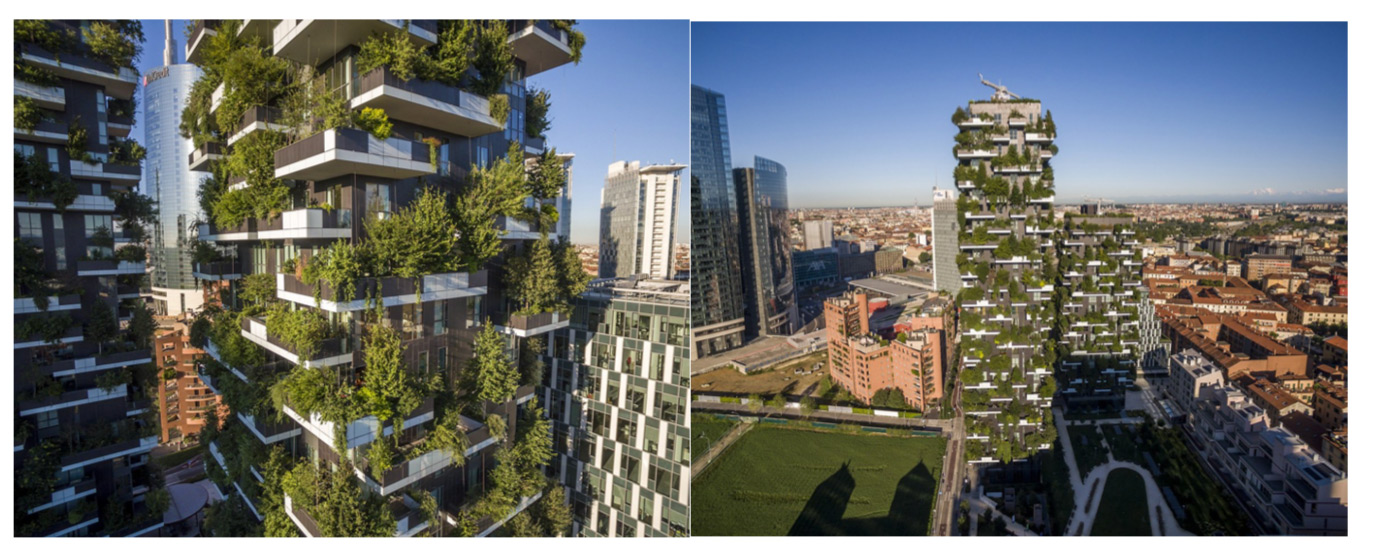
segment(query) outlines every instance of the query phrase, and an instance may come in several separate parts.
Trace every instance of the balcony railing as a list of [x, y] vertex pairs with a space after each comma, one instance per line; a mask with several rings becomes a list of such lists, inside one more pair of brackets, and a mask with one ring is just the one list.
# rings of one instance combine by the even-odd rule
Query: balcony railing
[[17, 80], [14, 83], [14, 96], [19, 97], [26, 97], [33, 100], [38, 107], [60, 111], [65, 109], [65, 91], [63, 87], [57, 86], [40, 86]]
[[188, 161], [191, 171], [209, 171], [212, 161], [224, 160], [225, 156], [219, 143], [215, 142], [209, 142], [195, 149], [192, 153], [188, 155]]
[[147, 274], [147, 267], [145, 262], [134, 262], [107, 260], [86, 260], [76, 262], [77, 276], [101, 276], [131, 274]]
[[[344, 335], [320, 341], [317, 346], [309, 348], [292, 344], [269, 332], [264, 319], [256, 317], [246, 317], [241, 320], [242, 335], [249, 340], [291, 362], [302, 362], [306, 368], [352, 363], [354, 354], [350, 336]], [[313, 349], [313, 355], [305, 359], [301, 358], [302, 350]]]
[[391, 118], [408, 122], [422, 122], [428, 127], [468, 137], [476, 137], [501, 131], [505, 124], [490, 117], [489, 99], [444, 83], [414, 79], [404, 80], [397, 77], [385, 66], [364, 74], [355, 82], [351, 105], [355, 109], [368, 107], [384, 109]]
[[[320, 308], [332, 312], [349, 312], [367, 309], [369, 297], [380, 297], [384, 306], [390, 307], [416, 303], [416, 279], [400, 277], [380, 278], [365, 278], [358, 280], [352, 293], [338, 293], [326, 282], [319, 282]], [[486, 294], [488, 282], [487, 270], [472, 273], [460, 272], [427, 275], [420, 278], [420, 302], [455, 299]], [[315, 294], [317, 285], [303, 281], [291, 274], [277, 274], [278, 298], [316, 308]]]
[[286, 131], [288, 127], [280, 123], [282, 117], [280, 109], [273, 107], [255, 106], [246, 110], [233, 134], [226, 140], [227, 144], [232, 145], [239, 140], [254, 132], [263, 130]]
[[508, 42], [512, 45], [516, 56], [525, 62], [525, 75], [530, 76], [564, 65], [572, 61], [572, 53], [567, 33], [556, 28], [547, 20], [513, 20], [508, 23], [509, 35]]
[[197, 64], [201, 62], [202, 49], [208, 42], [210, 38], [217, 35], [217, 28], [221, 22], [220, 20], [195, 20], [185, 48], [185, 58], [188, 63]]
[[565, 327], [569, 324], [569, 316], [563, 316], [556, 312], [546, 312], [535, 314], [527, 314], [511, 313], [504, 317], [497, 317], [500, 323], [496, 326], [499, 331], [521, 337], [529, 337]]
[[50, 121], [39, 121], [32, 131], [15, 127], [14, 129], [15, 139], [20, 140], [59, 144], [65, 144], [68, 140], [68, 130], [66, 125], [60, 122]]
[[311, 65], [315, 65], [352, 45], [361, 43], [374, 34], [390, 33], [400, 29], [408, 30], [410, 39], [419, 46], [424, 47], [434, 44], [438, 39], [432, 22], [426, 22], [391, 19], [322, 20], [310, 19], [286, 19], [280, 21], [272, 31], [272, 45], [276, 56]]
[[92, 84], [103, 86], [105, 95], [120, 99], [131, 99], [140, 80], [139, 74], [131, 68], [115, 68], [103, 62], [79, 53], [64, 53], [60, 56], [56, 56], [39, 47], [25, 44], [22, 59], [41, 68], [51, 71], [59, 77]]
[[241, 279], [243, 275], [239, 268], [239, 262], [233, 261], [219, 261], [221, 262], [196, 263], [193, 272], [193, 276], [199, 279], [212, 281], [231, 280]]
[[433, 173], [434, 168], [430, 161], [429, 146], [421, 142], [396, 138], [378, 139], [361, 130], [349, 128], [337, 128], [327, 130], [278, 150], [275, 155], [276, 177], [283, 179], [308, 180], [321, 180], [351, 174], [356, 174], [395, 179], [413, 178]]
[[342, 209], [304, 208], [286, 211], [273, 217], [263, 219], [249, 218], [237, 227], [222, 229], [212, 224], [202, 224], [199, 228], [200, 240], [210, 242], [221, 242], [267, 240], [295, 240], [347, 238], [351, 236], [352, 218], [352, 210]]
[[126, 165], [104, 162], [87, 163], [83, 161], [74, 160], [70, 161], [71, 177], [88, 180], [105, 181], [120, 185], [135, 186], [141, 181], [141, 167], [137, 165]]

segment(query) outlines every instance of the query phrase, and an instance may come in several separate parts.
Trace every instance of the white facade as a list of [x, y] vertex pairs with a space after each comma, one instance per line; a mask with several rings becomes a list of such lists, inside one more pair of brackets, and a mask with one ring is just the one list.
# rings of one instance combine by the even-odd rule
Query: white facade
[[831, 247], [833, 240], [833, 222], [828, 220], [813, 220], [804, 222], [804, 242], [806, 250], [811, 250]]
[[619, 161], [610, 165], [602, 193], [599, 268], [601, 278], [628, 277], [638, 275], [667, 280], [673, 276], [673, 247], [681, 177], [680, 172], [687, 165], [673, 164], [641, 166], [639, 161]]

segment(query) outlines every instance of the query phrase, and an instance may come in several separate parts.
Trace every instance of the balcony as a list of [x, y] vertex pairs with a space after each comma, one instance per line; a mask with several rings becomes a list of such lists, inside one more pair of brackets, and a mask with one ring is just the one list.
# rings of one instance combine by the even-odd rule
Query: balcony
[[99, 462], [112, 460], [117, 458], [149, 452], [157, 446], [158, 435], [145, 438], [133, 439], [88, 451], [67, 455], [62, 458], [60, 462], [63, 472], [72, 470]]
[[1040, 150], [1040, 158], [1043, 160], [1048, 160], [1054, 156], [1054, 152], [1048, 149]]
[[133, 262], [106, 260], [87, 260], [76, 262], [77, 275], [83, 277], [139, 274], [137, 275], [147, 274], [147, 262]]
[[243, 274], [239, 269], [239, 264], [235, 261], [219, 261], [221, 262], [199, 263], [195, 263], [192, 276], [200, 280], [215, 281], [236, 280], [242, 278]]
[[335, 128], [315, 135], [278, 150], [275, 155], [276, 177], [282, 179], [307, 180], [321, 180], [351, 174], [355, 174], [394, 179], [412, 178], [432, 174], [435, 170], [430, 161], [429, 146], [421, 142], [395, 138], [380, 140], [361, 130], [346, 128]]
[[214, 115], [217, 111], [221, 103], [226, 92], [226, 85], [222, 81], [212, 92], [211, 96], [210, 115]]
[[991, 158], [998, 155], [996, 151], [992, 150], [970, 149], [958, 149], [956, 152], [956, 157], [960, 159]]
[[286, 440], [300, 435], [302, 430], [297, 423], [289, 419], [279, 420], [258, 420], [255, 416], [236, 413], [243, 425], [249, 429], [258, 439], [262, 444], [271, 444]]
[[80, 295], [75, 294], [53, 297], [48, 297], [48, 304], [46, 309], [40, 309], [35, 302], [36, 298], [16, 298], [14, 301], [14, 314], [18, 314], [37, 313], [42, 312], [46, 313], [78, 309], [82, 307], [81, 302]]
[[[370, 307], [369, 296], [373, 293], [380, 297], [385, 308], [416, 303], [416, 284], [414, 279], [401, 277], [367, 278], [360, 279], [355, 286], [353, 293], [340, 297], [328, 283], [319, 282], [319, 305], [315, 299], [316, 285], [305, 283], [292, 274], [277, 274], [277, 296], [284, 300], [311, 307], [316, 307], [329, 312], [351, 312], [364, 310]], [[426, 302], [457, 299], [487, 294], [487, 271], [483, 270], [473, 273], [461, 272], [426, 275], [420, 278], [419, 301]]]
[[506, 317], [494, 327], [499, 332], [520, 337], [531, 337], [569, 326], [569, 317], [563, 316], [556, 312], [547, 312], [536, 314], [520, 314], [512, 313]]
[[508, 42], [513, 46], [516, 57], [526, 62], [525, 76], [531, 76], [572, 62], [572, 51], [568, 43], [568, 33], [555, 28], [548, 20], [517, 20], [509, 23], [510, 35]]
[[200, 65], [203, 49], [210, 39], [218, 34], [216, 28], [222, 22], [219, 20], [196, 20], [184, 49], [185, 59], [188, 63]]
[[35, 371], [42, 375], [50, 375], [56, 378], [62, 378], [81, 374], [104, 371], [126, 367], [152, 363], [151, 349], [136, 349], [129, 351], [97, 355], [58, 361], [52, 364], [36, 367]]
[[1013, 127], [1024, 127], [1028, 124], [1028, 120], [1023, 117], [1014, 117], [1008, 119], [1008, 126]]
[[114, 68], [102, 62], [77, 54], [65, 54], [59, 57], [48, 53], [42, 49], [31, 45], [24, 47], [26, 51], [22, 53], [22, 60], [55, 73], [58, 77], [103, 86], [105, 95], [120, 99], [131, 99], [140, 80], [138, 73], [131, 68]]
[[505, 125], [489, 116], [489, 103], [486, 98], [443, 83], [417, 80], [403, 80], [395, 76], [388, 68], [381, 67], [362, 75], [355, 84], [357, 93], [351, 98], [350, 107], [355, 110], [366, 107], [383, 109], [394, 120], [421, 123], [428, 127], [467, 137], [477, 137], [501, 131]]
[[64, 392], [58, 396], [39, 399], [16, 401], [16, 409], [21, 417], [36, 415], [41, 413], [70, 408], [82, 405], [107, 401], [123, 401], [127, 395], [127, 385], [122, 384], [111, 390], [106, 390], [98, 388], [76, 389]]
[[1025, 135], [1025, 141], [1028, 143], [1047, 143], [1053, 141], [1052, 137], [1044, 133], [1028, 132]]
[[217, 142], [211, 142], [202, 145], [194, 150], [188, 157], [190, 169], [191, 171], [206, 172], [210, 171], [212, 162], [223, 160], [227, 157], [223, 153], [222, 147]]
[[256, 317], [244, 317], [241, 322], [241, 332], [242, 336], [292, 363], [300, 363], [307, 368], [336, 366], [342, 364], [352, 364], [354, 355], [351, 340], [347, 335], [324, 340], [315, 349], [315, 355], [308, 360], [302, 359], [298, 353], [302, 348], [293, 345], [268, 332], [264, 319]]
[[523, 220], [508, 216], [499, 216], [496, 221], [496, 228], [500, 233], [502, 239], [509, 240], [535, 240], [540, 239], [541, 235], [537, 228]]
[[390, 33], [399, 29], [408, 30], [411, 41], [422, 48], [437, 43], [437, 33], [418, 22], [403, 20], [336, 20], [286, 19], [279, 22], [272, 31], [272, 43], [275, 56], [310, 65], [317, 65], [351, 45], [361, 43], [374, 34]]
[[226, 140], [226, 145], [231, 145], [253, 133], [259, 131], [268, 130], [284, 132], [290, 129], [288, 126], [278, 123], [282, 117], [280, 109], [273, 107], [256, 106], [247, 110], [240, 119], [239, 125], [231, 136]]
[[14, 127], [14, 140], [18, 140], [46, 143], [59, 144], [65, 145], [68, 140], [68, 130], [65, 124], [59, 122], [41, 121], [31, 130]]
[[[347, 449], [356, 449], [375, 440], [379, 428], [384, 436], [392, 436], [393, 424], [382, 425], [376, 416], [370, 415], [346, 424], [344, 433]], [[323, 420], [318, 413], [305, 417], [288, 406], [284, 406], [281, 411], [293, 420], [313, 436], [321, 440], [332, 443], [334, 439], [334, 422]], [[427, 398], [404, 419], [403, 430], [424, 424], [434, 419], [434, 402], [432, 398]], [[478, 439], [475, 432], [469, 438], [470, 446], [468, 455], [490, 444]]]
[[116, 185], [137, 186], [141, 179], [141, 167], [137, 165], [121, 165], [98, 161], [92, 163], [76, 160], [70, 161], [71, 177], [75, 179], [109, 182]]
[[979, 128], [993, 126], [994, 122], [991, 120], [984, 120], [977, 117], [973, 117], [965, 120], [957, 125], [961, 128]]
[[221, 229], [211, 224], [200, 224], [198, 231], [200, 240], [208, 242], [230, 242], [268, 240], [327, 240], [351, 237], [352, 227], [352, 210], [329, 210], [318, 208], [305, 208], [286, 211], [274, 217], [265, 219], [250, 218], [236, 228]]
[[15, 350], [42, 347], [57, 344], [71, 344], [78, 343], [84, 340], [84, 329], [82, 325], [75, 325], [62, 333], [55, 343], [50, 343], [46, 340], [38, 336], [31, 337], [26, 339], [17, 339], [13, 347]]
[[14, 97], [26, 97], [33, 100], [38, 107], [51, 110], [60, 111], [65, 110], [65, 91], [63, 87], [57, 86], [41, 86], [15, 80], [14, 85]]
[[50, 501], [46, 503], [27, 510], [30, 514], [76, 501], [95, 494], [96, 490], [95, 479], [87, 472], [88, 477], [82, 481], [58, 488], [52, 493]]

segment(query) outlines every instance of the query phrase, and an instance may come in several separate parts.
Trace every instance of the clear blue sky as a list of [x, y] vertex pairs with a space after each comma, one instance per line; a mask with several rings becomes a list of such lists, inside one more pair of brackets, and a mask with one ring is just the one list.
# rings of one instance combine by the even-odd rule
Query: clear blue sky
[[725, 94], [735, 163], [760, 155], [788, 166], [790, 200], [795, 208], [930, 204], [932, 186], [952, 187], [953, 110], [971, 99], [987, 99], [992, 91], [978, 82], [978, 72], [1024, 97], [1037, 98], [1054, 114], [1061, 151], [1053, 160], [1060, 202], [1105, 196], [1120, 202], [1293, 201], [1347, 201], [1347, 24], [925, 23], [918, 24], [782, 23], [695, 23], [692, 28], [692, 82]]
[[[547, 89], [552, 93], [552, 130], [546, 134], [550, 144], [562, 152], [574, 153], [572, 239], [576, 243], [595, 244], [599, 234], [600, 193], [608, 164], [620, 159], [650, 162], [688, 162], [689, 96], [689, 24], [685, 21], [620, 21], [586, 20], [577, 23], [588, 39], [580, 65], [569, 64], [529, 78], [529, 86]], [[146, 42], [138, 66], [143, 72], [161, 66], [164, 37], [163, 20], [143, 20]], [[685, 183], [681, 195], [678, 227], [680, 243], [689, 241], [689, 198]], [[185, 48], [184, 20], [175, 20], [171, 29], [179, 50]], [[134, 138], [143, 138], [140, 126], [133, 130]], [[183, 62], [184, 51], [177, 53], [177, 62]]]

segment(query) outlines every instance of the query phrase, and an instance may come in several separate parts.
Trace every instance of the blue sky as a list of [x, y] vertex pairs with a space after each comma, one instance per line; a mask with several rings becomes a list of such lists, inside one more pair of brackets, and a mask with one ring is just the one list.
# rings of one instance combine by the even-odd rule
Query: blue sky
[[692, 30], [692, 82], [725, 94], [734, 162], [765, 156], [789, 167], [789, 197], [794, 208], [930, 204], [932, 186], [952, 187], [953, 110], [973, 99], [987, 99], [992, 91], [978, 82], [978, 72], [1025, 97], [1037, 98], [1054, 114], [1061, 152], [1053, 159], [1060, 202], [1105, 196], [1119, 202], [1298, 201], [1347, 201], [1347, 24], [931, 23], [914, 24], [784, 23], [694, 23]]
[[[552, 129], [547, 134], [550, 144], [562, 152], [574, 153], [572, 239], [578, 243], [595, 244], [599, 234], [600, 192], [609, 163], [622, 159], [648, 162], [688, 161], [689, 94], [689, 24], [685, 21], [623, 21], [581, 20], [577, 26], [588, 37], [580, 65], [569, 64], [529, 78], [529, 86], [547, 89], [552, 93]], [[146, 42], [138, 67], [143, 71], [162, 66], [163, 20], [143, 20]], [[679, 242], [689, 241], [688, 196], [685, 184], [679, 202]], [[179, 50], [185, 47], [184, 20], [175, 20], [171, 29]], [[133, 130], [134, 138], [143, 138], [140, 126]]]

